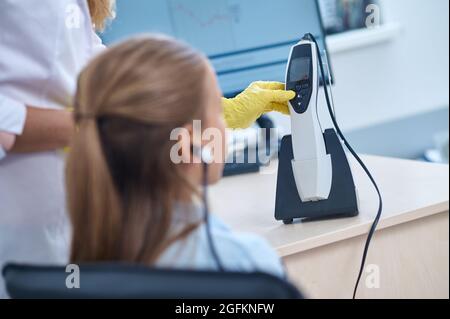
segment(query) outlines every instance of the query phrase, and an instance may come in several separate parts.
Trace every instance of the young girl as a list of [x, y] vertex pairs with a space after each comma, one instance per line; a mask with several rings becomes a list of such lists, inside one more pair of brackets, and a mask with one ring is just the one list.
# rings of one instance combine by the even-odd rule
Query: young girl
[[[220, 145], [225, 145], [225, 128], [221, 95], [214, 72], [204, 57], [189, 47], [171, 39], [157, 36], [136, 38], [113, 47], [90, 63], [80, 76], [75, 101], [75, 116], [78, 128], [74, 137], [67, 168], [67, 184], [69, 208], [73, 229], [71, 261], [75, 263], [98, 262], [122, 262], [169, 268], [218, 270], [218, 263], [210, 249], [206, 226], [203, 220], [203, 207], [199, 200], [202, 193], [203, 166], [196, 151], [201, 145], [194, 141], [194, 120], [201, 120], [203, 130], [211, 127], [220, 133]], [[261, 239], [252, 235], [234, 233], [215, 217], [210, 217], [210, 230], [218, 258], [226, 271], [260, 271], [284, 277], [284, 270], [275, 252]], [[224, 149], [215, 150], [213, 163], [208, 166], [207, 184], [216, 183], [222, 176]], [[188, 134], [173, 142], [170, 137], [173, 129], [184, 128]], [[171, 156], [175, 144], [181, 145], [177, 154], [185, 160], [177, 165]]]

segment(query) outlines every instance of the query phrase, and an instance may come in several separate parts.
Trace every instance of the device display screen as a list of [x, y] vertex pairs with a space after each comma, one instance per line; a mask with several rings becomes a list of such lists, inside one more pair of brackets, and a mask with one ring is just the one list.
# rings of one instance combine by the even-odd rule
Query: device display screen
[[294, 59], [291, 61], [290, 72], [289, 81], [292, 82], [297, 82], [307, 80], [309, 80], [310, 74], [310, 72], [311, 58], [296, 58], [298, 59]]

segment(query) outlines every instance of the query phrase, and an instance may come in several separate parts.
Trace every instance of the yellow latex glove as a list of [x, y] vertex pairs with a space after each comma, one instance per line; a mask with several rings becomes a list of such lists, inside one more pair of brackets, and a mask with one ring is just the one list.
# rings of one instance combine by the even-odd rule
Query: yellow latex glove
[[225, 121], [228, 127], [234, 129], [244, 129], [249, 127], [262, 115], [269, 112], [276, 111], [289, 115], [288, 101], [292, 100], [295, 96], [295, 92], [285, 90], [285, 84], [277, 82], [254, 82], [243, 92], [233, 99], [223, 99]]

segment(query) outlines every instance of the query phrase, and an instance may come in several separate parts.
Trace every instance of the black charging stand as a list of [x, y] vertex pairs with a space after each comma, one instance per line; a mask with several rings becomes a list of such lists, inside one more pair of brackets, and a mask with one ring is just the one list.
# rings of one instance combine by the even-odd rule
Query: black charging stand
[[341, 142], [334, 129], [329, 129], [324, 132], [324, 137], [327, 153], [331, 155], [333, 172], [331, 193], [328, 199], [315, 202], [302, 202], [298, 193], [293, 173], [292, 164], [293, 157], [292, 139], [291, 135], [286, 136], [282, 139], [279, 157], [278, 179], [277, 184], [275, 215], [276, 220], [282, 221], [286, 224], [292, 224], [295, 219], [302, 219], [308, 221], [348, 217], [354, 217], [358, 215], [358, 201], [356, 189], [353, 177], [349, 163]]

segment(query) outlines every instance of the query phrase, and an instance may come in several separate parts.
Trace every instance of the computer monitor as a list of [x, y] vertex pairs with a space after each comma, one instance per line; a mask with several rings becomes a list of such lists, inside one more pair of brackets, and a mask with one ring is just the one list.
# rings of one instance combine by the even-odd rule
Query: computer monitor
[[117, 5], [118, 17], [102, 36], [105, 43], [110, 44], [136, 34], [155, 32], [167, 34], [187, 42], [203, 52], [209, 57], [217, 72], [220, 84], [225, 96], [233, 96], [247, 87], [249, 83], [258, 80], [267, 80], [284, 81], [286, 65], [291, 46], [298, 42], [306, 32], [314, 34], [318, 41], [322, 51], [326, 50], [325, 36], [317, 0], [167, 0], [134, 0], [130, 1], [118, 0]]

